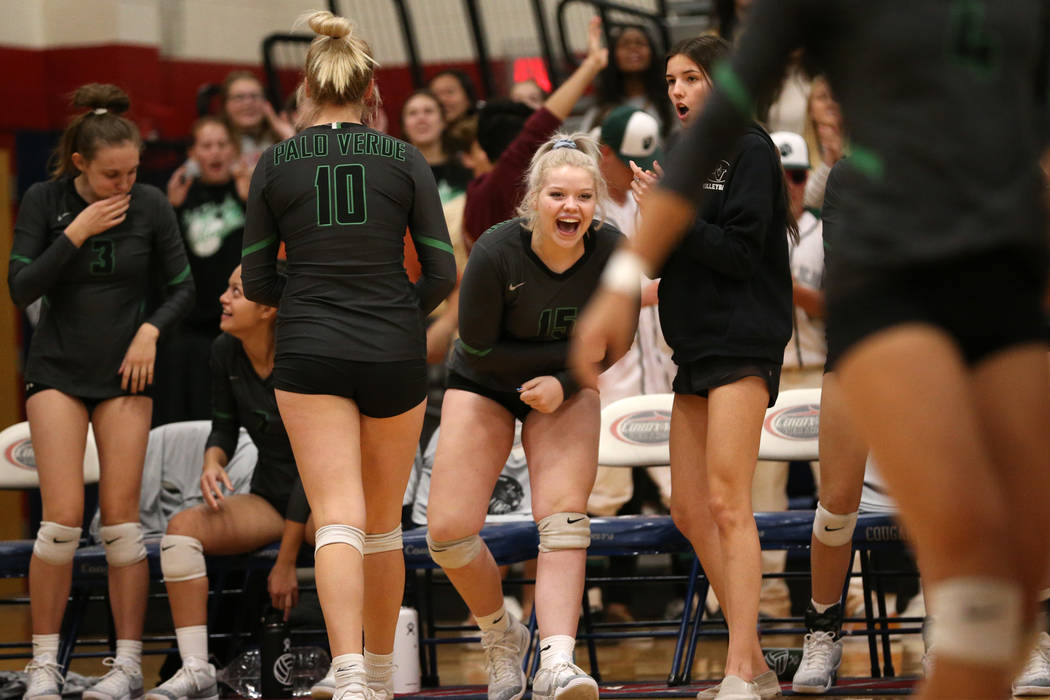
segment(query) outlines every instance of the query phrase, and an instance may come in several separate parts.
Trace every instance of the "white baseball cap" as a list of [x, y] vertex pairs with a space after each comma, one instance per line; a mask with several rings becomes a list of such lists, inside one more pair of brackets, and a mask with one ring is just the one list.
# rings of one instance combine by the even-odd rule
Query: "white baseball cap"
[[771, 133], [771, 138], [779, 151], [784, 169], [789, 170], [808, 170], [810, 166], [808, 148], [805, 139], [797, 133], [785, 131]]

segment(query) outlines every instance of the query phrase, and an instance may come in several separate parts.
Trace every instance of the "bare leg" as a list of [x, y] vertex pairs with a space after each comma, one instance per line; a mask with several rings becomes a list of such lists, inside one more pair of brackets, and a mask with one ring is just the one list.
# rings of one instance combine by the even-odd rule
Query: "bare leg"
[[[226, 555], [252, 551], [275, 541], [281, 537], [284, 523], [283, 516], [261, 497], [251, 494], [227, 495], [220, 510], [213, 510], [204, 503], [177, 513], [168, 524], [167, 534], [193, 537], [200, 541], [205, 554]], [[175, 628], [205, 625], [207, 621], [208, 578], [201, 578], [165, 583]]]
[[[366, 512], [361, 472], [360, 415], [355, 403], [348, 399], [330, 395], [309, 395], [275, 390], [278, 406], [290, 440], [304, 487], [317, 527], [336, 524], [352, 526], [364, 531], [366, 526]], [[326, 623], [333, 657], [349, 653], [362, 654], [363, 559], [356, 549], [346, 544], [333, 544], [321, 548], [315, 555], [316, 584]]]
[[[83, 520], [83, 466], [88, 420], [87, 411], [81, 402], [56, 390], [44, 390], [30, 397], [26, 406], [38, 470], [43, 508], [43, 520], [71, 527], [80, 527]], [[33, 634], [52, 634], [59, 633], [71, 586], [72, 564], [53, 565], [42, 560], [34, 554], [31, 559], [29, 574], [30, 604]]]
[[[491, 400], [476, 394], [453, 389], [445, 394], [442, 413], [442, 422], [431, 480], [428, 508], [428, 531], [434, 541], [447, 542], [465, 537], [481, 531], [493, 489], [513, 445], [514, 421], [508, 411]], [[502, 583], [498, 568], [488, 548], [482, 542], [481, 553], [465, 566], [444, 570], [475, 617], [491, 615], [503, 606]]]
[[[600, 412], [597, 391], [582, 389], [550, 415], [532, 411], [526, 419], [522, 434], [522, 443], [526, 453], [532, 487], [532, 507], [534, 519], [538, 522], [551, 514], [569, 512], [585, 512], [587, 499], [594, 482], [597, 467]], [[535, 600], [540, 636], [564, 635], [575, 637], [580, 613], [585, 573], [586, 549], [540, 552], [538, 558]], [[572, 436], [572, 440], [563, 440], [564, 436]]]
[[[388, 532], [400, 524], [402, 502], [412, 468], [426, 406], [425, 401], [405, 413], [384, 419], [361, 416], [362, 482], [367, 503], [366, 534], [378, 534]], [[368, 555], [364, 559], [364, 602], [363, 625], [367, 649], [372, 653], [387, 654], [392, 653], [397, 619], [404, 592], [405, 570], [403, 550], [396, 550]]]
[[[863, 478], [867, 455], [867, 446], [850, 419], [843, 397], [839, 379], [836, 373], [827, 373], [822, 386], [819, 445], [820, 459], [820, 502], [829, 511], [836, 514], [854, 513], [859, 506], [863, 485]], [[852, 545], [830, 547], [813, 536], [811, 542], [812, 598], [818, 603], [829, 605], [839, 602], [844, 582], [852, 561]]]
[[[152, 399], [142, 396], [124, 396], [102, 402], [93, 412], [92, 420], [100, 461], [100, 483], [99, 494], [101, 522], [106, 525], [140, 521], [139, 506], [143, 468], [152, 412]], [[120, 567], [108, 566], [108, 580], [111, 605], [118, 639], [141, 640], [147, 600], [149, 581], [148, 563], [144, 560], [131, 565]]]
[[[1011, 545], [1019, 542], [1006, 525], [1015, 506], [1007, 503], [1001, 476], [996, 471], [985, 436], [973, 382], [953, 341], [937, 328], [908, 323], [872, 335], [846, 354], [840, 366], [843, 389], [852, 418], [870, 445], [897, 503], [923, 566], [923, 579], [932, 585], [949, 578], [972, 575], [1017, 581], [1019, 570]], [[964, 663], [940, 654], [931, 677], [919, 697], [1005, 697], [1010, 680], [1007, 668]], [[1019, 529], [1028, 529], [1030, 523], [1021, 523]]]

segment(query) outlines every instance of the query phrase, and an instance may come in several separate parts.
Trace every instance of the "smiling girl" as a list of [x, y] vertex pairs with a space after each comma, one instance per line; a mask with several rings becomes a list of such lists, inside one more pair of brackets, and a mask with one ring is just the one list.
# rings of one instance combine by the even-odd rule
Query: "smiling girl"
[[589, 519], [583, 511], [596, 474], [600, 405], [596, 388], [577, 386], [566, 369], [569, 340], [576, 316], [597, 285], [603, 266], [622, 236], [613, 227], [599, 226], [594, 213], [606, 196], [606, 186], [598, 167], [599, 154], [594, 140], [586, 136], [557, 134], [536, 152], [527, 177], [527, 191], [518, 211], [521, 217], [494, 226], [475, 245], [463, 277], [460, 300], [460, 337], [452, 356], [428, 506], [428, 540], [434, 561], [444, 568], [481, 627], [489, 678], [488, 698], [515, 700], [525, 692], [525, 676], [520, 667], [530, 638], [524, 626], [504, 608], [497, 564], [478, 534], [484, 522], [491, 493], [513, 444], [515, 418], [523, 421], [522, 442], [529, 466], [533, 513], [540, 532], [536, 601], [542, 663], [533, 683], [534, 698], [598, 698], [597, 684], [572, 662], [589, 536]]
[[[59, 700], [64, 680], [58, 661], [59, 632], [71, 584], [73, 558], [80, 539], [83, 516], [83, 461], [89, 421], [93, 426], [100, 459], [101, 536], [107, 557], [110, 598], [117, 639], [116, 657], [105, 661], [113, 669], [83, 695], [96, 700], [121, 700], [142, 695], [141, 638], [148, 586], [148, 570], [138, 510], [142, 473], [152, 407], [151, 395], [157, 338], [188, 311], [193, 302], [193, 283], [171, 206], [159, 190], [136, 182], [141, 140], [136, 126], [120, 115], [129, 108], [129, 98], [117, 86], [90, 84], [76, 90], [72, 105], [85, 110], [69, 123], [56, 152], [53, 180], [31, 186], [23, 199], [16, 224], [8, 278], [12, 300], [22, 308], [43, 297], [43, 313], [31, 343], [24, 371], [28, 414], [44, 510], [29, 570], [33, 645], [25, 698]], [[155, 287], [163, 287], [165, 300], [153, 311], [146, 308]]]

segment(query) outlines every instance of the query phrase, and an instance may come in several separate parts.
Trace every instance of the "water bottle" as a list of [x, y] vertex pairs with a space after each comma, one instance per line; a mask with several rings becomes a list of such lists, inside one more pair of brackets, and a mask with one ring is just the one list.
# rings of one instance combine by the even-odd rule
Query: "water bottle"
[[237, 696], [243, 698], [261, 698], [260, 681], [260, 654], [258, 649], [249, 649], [238, 656], [225, 667], [217, 671], [217, 680], [232, 689]]
[[283, 618], [283, 613], [278, 610], [271, 610], [263, 617], [260, 644], [261, 684], [262, 698], [284, 698], [292, 696], [292, 682], [295, 660], [292, 651], [291, 635]]
[[415, 609], [407, 607], [401, 607], [399, 613], [395, 634], [394, 647], [394, 665], [393, 686], [395, 694], [415, 693], [419, 691], [421, 674], [419, 655], [419, 628], [418, 615]]
[[766, 662], [770, 669], [775, 672], [779, 680], [792, 680], [795, 673], [799, 666], [803, 656], [803, 652], [801, 648], [764, 648], [763, 653]]

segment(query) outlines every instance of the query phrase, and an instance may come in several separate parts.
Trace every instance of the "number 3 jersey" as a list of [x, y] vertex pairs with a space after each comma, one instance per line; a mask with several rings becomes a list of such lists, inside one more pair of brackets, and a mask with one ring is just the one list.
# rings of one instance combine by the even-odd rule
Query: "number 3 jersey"
[[[277, 355], [293, 354], [369, 362], [388, 362], [421, 359], [426, 355], [423, 320], [454, 287], [456, 267], [437, 187], [428, 164], [416, 147], [356, 123], [333, 123], [310, 127], [298, 135], [266, 149], [255, 168], [249, 195], [242, 256], [244, 289], [248, 299], [278, 307]], [[405, 228], [410, 230], [422, 267], [422, 277], [413, 287], [403, 266]], [[287, 276], [278, 275], [275, 267], [279, 243], [284, 242], [288, 261]]]
[[[8, 282], [13, 301], [22, 308], [42, 298], [42, 313], [30, 345], [24, 376], [27, 382], [42, 383], [77, 397], [103, 399], [121, 395], [119, 367], [141, 323], [149, 322], [163, 332], [190, 310], [194, 300], [194, 286], [175, 215], [165, 195], [149, 185], [134, 184], [125, 221], [88, 239], [78, 249], [63, 232], [88, 205], [77, 192], [71, 178], [34, 184], [25, 194], [20, 207], [9, 266]], [[150, 310], [150, 302], [163, 287], [163, 301]]]
[[567, 270], [559, 274], [549, 269], [531, 248], [531, 232], [524, 227], [522, 219], [513, 219], [494, 226], [480, 237], [473, 248], [462, 279], [459, 303], [459, 338], [455, 345], [449, 366], [452, 371], [483, 386], [500, 391], [515, 391], [524, 382], [538, 376], [555, 376], [562, 384], [567, 397], [574, 386], [567, 369], [568, 347], [575, 321], [597, 287], [606, 262], [621, 240], [623, 234], [607, 223], [596, 229], [594, 221], [584, 237], [584, 254]]

